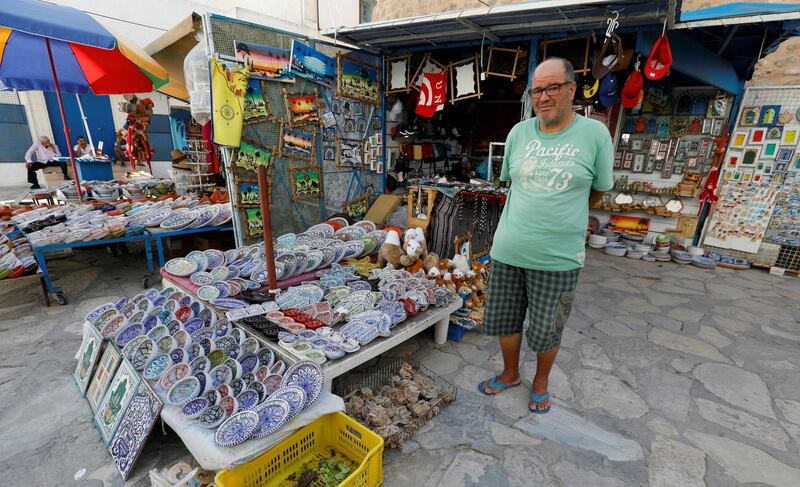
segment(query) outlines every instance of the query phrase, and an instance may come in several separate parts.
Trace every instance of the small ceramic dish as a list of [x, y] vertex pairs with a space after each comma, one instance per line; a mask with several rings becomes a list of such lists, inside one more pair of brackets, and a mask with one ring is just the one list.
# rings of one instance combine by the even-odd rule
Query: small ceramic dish
[[197, 419], [197, 423], [202, 427], [210, 429], [216, 428], [228, 417], [226, 409], [220, 404], [216, 405], [211, 405], [201, 413]]
[[210, 369], [210, 363], [207, 357], [203, 356], [199, 356], [192, 360], [189, 364], [191, 371], [193, 375], [199, 372], [208, 372]]
[[229, 395], [222, 398], [219, 405], [224, 408], [227, 416], [231, 416], [237, 412], [239, 407], [238, 402], [233, 395]]
[[185, 404], [181, 410], [181, 414], [185, 417], [189, 419], [195, 419], [199, 417], [210, 405], [208, 400], [204, 397], [199, 397], [189, 401]]
[[199, 380], [193, 376], [188, 376], [175, 383], [170, 389], [167, 395], [167, 400], [169, 404], [181, 407], [194, 398], [201, 392], [200, 389], [201, 385]]

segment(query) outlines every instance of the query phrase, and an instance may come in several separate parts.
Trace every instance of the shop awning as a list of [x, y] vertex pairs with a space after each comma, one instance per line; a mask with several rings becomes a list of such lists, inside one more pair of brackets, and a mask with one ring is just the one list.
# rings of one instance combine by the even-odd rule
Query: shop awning
[[170, 83], [163, 87], [159, 91], [170, 96], [188, 102], [189, 95], [186, 87], [183, 68], [184, 60], [187, 54], [198, 42], [195, 37], [195, 33], [202, 30], [202, 21], [200, 15], [193, 13], [145, 47], [145, 51], [168, 71], [170, 76]]
[[675, 28], [691, 28], [715, 26], [773, 22], [800, 19], [800, 3], [784, 4], [757, 2], [735, 2], [680, 13], [680, 22], [675, 24]]
[[614, 2], [606, 0], [539, 0], [435, 14], [410, 18], [366, 23], [351, 27], [332, 28], [321, 32], [325, 36], [363, 47], [387, 51], [404, 48], [479, 41], [496, 42], [506, 39], [543, 33], [561, 32], [567, 37], [571, 33], [606, 28], [605, 20], [613, 10], [618, 9], [620, 27], [631, 27], [662, 22], [667, 14], [667, 0], [645, 0], [638, 2]]

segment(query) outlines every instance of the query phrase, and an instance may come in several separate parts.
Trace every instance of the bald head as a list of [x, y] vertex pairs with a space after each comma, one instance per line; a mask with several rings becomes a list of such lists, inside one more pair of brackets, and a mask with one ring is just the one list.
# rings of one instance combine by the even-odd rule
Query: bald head
[[561, 58], [550, 58], [539, 64], [533, 74], [530, 92], [534, 111], [540, 122], [540, 128], [546, 131], [557, 131], [562, 128], [574, 118], [572, 105], [576, 88], [574, 70], [570, 62]]
[[571, 82], [575, 81], [575, 74], [573, 66], [571, 62], [563, 58], [555, 57], [551, 57], [540, 63], [536, 68], [534, 72], [534, 79], [537, 73], [541, 72], [542, 73], [555, 74], [559, 72], [563, 75], [563, 80], [566, 82]]

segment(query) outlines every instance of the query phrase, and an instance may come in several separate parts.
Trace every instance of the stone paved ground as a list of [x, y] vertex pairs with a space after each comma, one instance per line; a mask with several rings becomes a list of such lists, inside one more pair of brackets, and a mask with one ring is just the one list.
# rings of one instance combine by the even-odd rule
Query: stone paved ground
[[[527, 412], [528, 384], [490, 399], [479, 394], [475, 385], [503, 368], [497, 341], [471, 332], [460, 342], [435, 347], [428, 333], [394, 350], [394, 354], [409, 354], [459, 387], [458, 398], [400, 450], [388, 451], [384, 459], [385, 486], [520, 485], [591, 486], [800, 485], [800, 279], [771, 276], [761, 271], [704, 270], [618, 259], [593, 251], [581, 276], [577, 299], [550, 382], [558, 397], [550, 413], [535, 418]], [[72, 378], [73, 356], [79, 344], [79, 320], [89, 309], [118, 295], [139, 293], [144, 260], [139, 255], [117, 260], [101, 251], [54, 263], [53, 268], [72, 301], [65, 307], [43, 308], [31, 287], [15, 294], [7, 281], [0, 285], [0, 444], [0, 468], [7, 485], [122, 485], [93, 425], [85, 401], [78, 397]], [[156, 432], [139, 462], [130, 485], [148, 485], [147, 469], [170, 464], [187, 453], [173, 433]], [[533, 356], [524, 356], [522, 368], [528, 383], [534, 370]], [[83, 467], [88, 470], [78, 482], [72, 476]]]

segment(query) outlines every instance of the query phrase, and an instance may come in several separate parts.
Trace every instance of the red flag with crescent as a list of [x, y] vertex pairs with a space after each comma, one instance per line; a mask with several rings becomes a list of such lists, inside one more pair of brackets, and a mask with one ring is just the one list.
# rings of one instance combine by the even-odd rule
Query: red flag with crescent
[[447, 78], [447, 71], [443, 71], [439, 73], [424, 73], [417, 105], [415, 112], [421, 116], [430, 118], [438, 111], [442, 110], [446, 102]]

